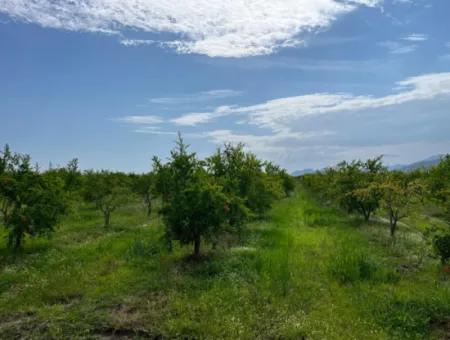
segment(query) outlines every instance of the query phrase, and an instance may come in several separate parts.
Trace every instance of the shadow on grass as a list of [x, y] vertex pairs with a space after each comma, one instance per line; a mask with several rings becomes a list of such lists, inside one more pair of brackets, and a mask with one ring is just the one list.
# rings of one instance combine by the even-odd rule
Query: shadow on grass
[[18, 249], [11, 249], [5, 246], [0, 248], [0, 269], [8, 265], [18, 265], [33, 258], [43, 255], [47, 253], [52, 249], [52, 244], [47, 238], [45, 241], [41, 240], [38, 242], [33, 242], [30, 244], [25, 243], [22, 248]]

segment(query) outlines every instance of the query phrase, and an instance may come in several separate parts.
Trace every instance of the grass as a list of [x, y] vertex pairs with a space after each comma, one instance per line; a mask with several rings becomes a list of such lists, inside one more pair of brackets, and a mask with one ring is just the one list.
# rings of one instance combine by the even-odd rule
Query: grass
[[127, 337], [132, 338], [193, 338], [266, 339], [271, 338], [294, 339], [445, 339], [450, 330], [450, 284], [448, 276], [441, 272], [439, 262], [432, 257], [416, 228], [400, 228], [396, 245], [390, 242], [387, 226], [380, 222], [366, 223], [320, 205], [306, 193], [300, 190], [291, 197], [277, 203], [265, 220], [252, 223], [241, 241], [227, 240], [227, 247], [220, 245], [214, 250], [205, 246], [203, 259], [195, 262], [190, 259], [191, 248], [175, 246], [172, 254], [166, 251], [161, 240], [163, 231], [160, 220], [154, 215], [149, 220], [140, 204], [130, 204], [113, 215], [111, 230], [104, 230], [100, 213], [86, 205], [70, 215], [51, 239], [27, 239], [23, 254], [13, 256], [1, 245], [0, 256], [0, 338], [34, 338], [39, 339]]

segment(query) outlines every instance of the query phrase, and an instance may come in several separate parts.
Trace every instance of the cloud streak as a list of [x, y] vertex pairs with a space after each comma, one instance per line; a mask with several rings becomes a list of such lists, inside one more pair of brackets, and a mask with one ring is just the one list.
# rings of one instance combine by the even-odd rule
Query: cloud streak
[[417, 49], [417, 45], [405, 45], [405, 44], [394, 41], [383, 41], [385, 42], [380, 42], [378, 45], [385, 48], [389, 51], [390, 54], [405, 54], [413, 52]]
[[325, 130], [321, 131], [297, 132], [291, 132], [288, 128], [275, 134], [250, 134], [236, 133], [229, 130], [216, 130], [204, 133], [203, 136], [212, 140], [214, 144], [221, 145], [224, 143], [231, 143], [235, 144], [239, 143], [243, 143], [247, 148], [257, 152], [271, 153], [284, 152], [289, 149], [288, 144], [292, 144], [297, 145], [305, 140], [332, 135], [333, 133]]
[[180, 104], [185, 104], [189, 103], [210, 101], [215, 100], [233, 97], [239, 96], [243, 94], [243, 92], [229, 89], [217, 89], [219, 90], [214, 90], [199, 92], [194, 94], [172, 97], [167, 97], [151, 98], [149, 101], [154, 104], [163, 104], [167, 105]]
[[419, 33], [413, 33], [401, 39], [404, 40], [414, 42], [422, 42], [428, 40], [428, 35]]
[[127, 116], [119, 118], [113, 119], [116, 121], [129, 124], [144, 125], [151, 125], [163, 123], [163, 119], [161, 117], [153, 115], [133, 115], [131, 116]]
[[149, 45], [158, 44], [158, 42], [153, 40], [135, 39], [124, 39], [120, 40], [120, 43], [125, 46], [131, 46], [135, 47], [145, 45]]
[[[203, 54], [212, 57], [240, 57], [271, 54], [284, 47], [296, 46], [303, 43], [301, 34], [328, 27], [341, 15], [351, 12], [362, 6], [375, 6], [382, 0], [256, 0], [252, 1], [234, 0], [184, 0], [182, 4], [169, 0], [7, 0], [0, 0], [0, 11], [15, 19], [48, 27], [76, 31], [98, 32], [110, 34], [124, 35], [130, 29], [140, 32], [156, 34], [165, 32], [173, 35], [174, 39], [159, 42], [161, 46], [169, 47], [180, 53], [189, 53]], [[148, 40], [136, 40], [125, 38], [121, 43], [128, 46], [148, 45]]]

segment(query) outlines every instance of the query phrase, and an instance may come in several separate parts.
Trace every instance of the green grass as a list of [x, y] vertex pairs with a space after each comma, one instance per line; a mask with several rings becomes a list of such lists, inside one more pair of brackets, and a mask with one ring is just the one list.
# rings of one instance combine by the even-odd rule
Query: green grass
[[429, 255], [429, 250], [417, 230], [400, 227], [396, 245], [390, 241], [387, 226], [380, 223], [365, 224], [336, 210], [321, 206], [300, 189], [293, 197], [277, 202], [265, 220], [252, 223], [241, 241], [228, 236], [226, 244], [214, 250], [204, 246], [204, 255], [200, 261], [190, 259], [191, 247], [175, 246], [172, 254], [166, 251], [161, 240], [163, 231], [159, 217], [147, 218], [140, 204], [131, 204], [113, 215], [111, 230], [104, 230], [100, 213], [85, 205], [67, 218], [51, 239], [26, 239], [24, 253], [14, 256], [0, 245], [0, 338], [26, 337], [47, 339], [76, 338], [101, 338], [115, 336], [146, 338], [161, 336], [165, 338], [294, 339], [404, 339], [445, 338], [450, 326], [450, 281], [440, 270], [439, 262]]

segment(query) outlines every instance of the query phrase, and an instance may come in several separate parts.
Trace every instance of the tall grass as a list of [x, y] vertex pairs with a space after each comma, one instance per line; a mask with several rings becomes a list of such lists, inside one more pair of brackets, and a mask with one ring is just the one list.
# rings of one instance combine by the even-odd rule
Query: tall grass
[[383, 263], [372, 254], [369, 251], [364, 245], [349, 238], [342, 240], [337, 246], [335, 250], [330, 254], [327, 266], [327, 271], [332, 278], [343, 284], [353, 283], [359, 281], [397, 282], [399, 278], [397, 273], [389, 266]]

